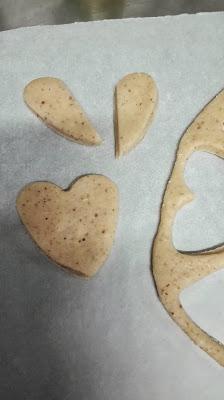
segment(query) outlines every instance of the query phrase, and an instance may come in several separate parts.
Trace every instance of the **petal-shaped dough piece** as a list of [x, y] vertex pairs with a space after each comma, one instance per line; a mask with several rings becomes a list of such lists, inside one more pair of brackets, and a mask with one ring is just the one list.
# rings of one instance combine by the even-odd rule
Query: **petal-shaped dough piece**
[[148, 126], [152, 120], [154, 114], [157, 101], [157, 89], [154, 81], [151, 76], [145, 73], [133, 73], [126, 76], [118, 82], [115, 91], [115, 148], [116, 157], [119, 157], [133, 149], [144, 137]]
[[64, 82], [59, 79], [50, 77], [42, 77], [32, 81], [24, 88], [24, 100], [28, 107], [40, 118], [44, 121], [47, 126], [66, 138], [85, 145], [97, 145], [101, 143], [101, 138], [91, 124], [78, 102], [73, 96], [64, 83]]

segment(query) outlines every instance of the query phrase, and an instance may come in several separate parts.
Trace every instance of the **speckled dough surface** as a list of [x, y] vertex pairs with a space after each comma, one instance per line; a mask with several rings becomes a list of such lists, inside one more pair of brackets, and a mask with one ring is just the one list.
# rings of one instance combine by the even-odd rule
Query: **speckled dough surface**
[[43, 252], [51, 259], [60, 265], [72, 269], [76, 274], [88, 277], [94, 275], [104, 262], [109, 255], [113, 242], [116, 228], [118, 212], [118, 191], [116, 185], [109, 179], [101, 175], [87, 175], [80, 178], [70, 186], [67, 190], [63, 190], [54, 184], [47, 182], [35, 182], [24, 187], [17, 197], [17, 210], [22, 221], [26, 227], [32, 238]]
[[153, 117], [158, 97], [157, 90], [155, 83], [151, 76], [145, 73], [133, 73], [126, 76], [118, 82], [115, 91], [115, 125], [116, 157], [119, 157], [124, 154], [127, 153], [139, 143], [145, 135], [147, 128]]
[[100, 137], [89, 121], [82, 108], [63, 82], [59, 79], [50, 77], [42, 77], [32, 81], [24, 88], [24, 101], [35, 114], [44, 121], [47, 126], [69, 139], [85, 145], [97, 145], [101, 143], [101, 139]]
[[184, 179], [184, 170], [186, 162], [189, 157], [193, 152], [198, 150], [212, 153], [220, 157], [224, 158], [224, 89], [203, 109], [186, 131], [181, 140], [177, 151], [175, 163], [164, 194], [161, 210], [160, 222], [153, 246], [152, 261], [152, 265], [153, 273], [159, 297], [164, 306], [170, 315], [192, 340], [212, 357], [220, 364], [224, 367], [224, 346], [210, 337], [195, 324], [187, 315], [181, 305], [179, 299], [180, 292], [185, 288], [200, 279], [215, 271], [224, 267], [224, 247], [219, 247], [209, 251], [205, 251], [195, 254], [184, 254], [177, 251], [174, 247], [172, 241], [172, 227], [175, 216], [178, 210], [193, 199], [193, 195], [186, 186]]

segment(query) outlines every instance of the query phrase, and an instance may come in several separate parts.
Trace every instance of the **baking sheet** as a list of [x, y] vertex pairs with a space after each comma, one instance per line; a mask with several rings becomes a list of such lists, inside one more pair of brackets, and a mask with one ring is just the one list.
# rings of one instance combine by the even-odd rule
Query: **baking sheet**
[[[224, 86], [224, 12], [200, 15], [108, 21], [28, 28], [0, 33], [0, 134], [1, 138], [0, 173], [1, 186], [0, 201], [0, 280], [1, 284], [0, 299], [1, 326], [0, 331], [0, 397], [5, 400], [17, 398], [30, 399], [129, 400], [194, 399], [201, 400], [224, 399], [224, 369], [192, 343], [168, 316], [157, 298], [150, 271], [150, 251], [158, 221], [161, 198], [174, 157], [177, 142], [186, 127], [205, 104]], [[82, 280], [55, 266], [38, 251], [20, 223], [15, 208], [15, 198], [21, 187], [34, 180], [49, 180], [65, 188], [76, 177], [86, 173], [102, 173], [114, 180], [120, 189], [120, 218], [114, 246], [110, 257], [99, 273], [92, 280]], [[71, 143], [50, 131], [23, 105], [22, 94], [23, 88], [32, 78], [51, 75], [63, 79], [75, 94], [105, 141], [99, 148], [90, 148]], [[114, 158], [113, 119], [113, 90], [116, 83], [123, 75], [135, 71], [149, 72], [157, 82], [160, 100], [156, 116], [150, 132], [136, 150], [117, 162]], [[179, 228], [180, 245], [184, 246], [185, 238]], [[195, 171], [200, 167], [204, 155], [200, 155]], [[204, 186], [207, 178], [206, 174], [201, 177]], [[218, 215], [219, 221], [223, 221], [223, 215]], [[194, 241], [200, 239], [200, 230]], [[221, 175], [215, 174], [214, 182]]]
[[192, 320], [200, 326], [203, 331], [208, 333], [208, 335], [220, 343], [224, 344], [224, 311], [223, 307], [224, 295], [224, 269], [213, 273], [198, 281], [192, 285], [186, 288], [181, 292], [180, 301], [183, 307]]

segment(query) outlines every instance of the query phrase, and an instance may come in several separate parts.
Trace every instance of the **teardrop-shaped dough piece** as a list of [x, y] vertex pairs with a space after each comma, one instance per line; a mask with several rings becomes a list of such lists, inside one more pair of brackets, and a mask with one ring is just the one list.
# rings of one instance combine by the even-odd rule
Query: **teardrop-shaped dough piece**
[[119, 157], [133, 149], [144, 137], [148, 126], [152, 120], [154, 114], [157, 101], [157, 89], [154, 81], [151, 76], [145, 73], [133, 73], [126, 76], [118, 82], [115, 91], [115, 149], [116, 157]]
[[73, 96], [62, 80], [50, 77], [42, 77], [32, 81], [24, 88], [24, 100], [27, 105], [38, 117], [42, 119], [47, 126], [66, 138], [81, 144], [90, 145], [97, 145], [101, 143], [101, 138], [91, 124], [78, 102]]

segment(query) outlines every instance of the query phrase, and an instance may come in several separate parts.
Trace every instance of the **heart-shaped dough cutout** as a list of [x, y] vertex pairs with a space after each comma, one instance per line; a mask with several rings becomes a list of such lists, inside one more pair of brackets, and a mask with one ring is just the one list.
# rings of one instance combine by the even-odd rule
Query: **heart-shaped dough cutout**
[[116, 157], [119, 157], [124, 154], [127, 153], [137, 145], [144, 137], [148, 126], [152, 120], [154, 113], [158, 97], [156, 85], [152, 77], [145, 73], [133, 73], [126, 76], [118, 82], [115, 91], [115, 149]]
[[113, 243], [116, 228], [118, 213], [118, 190], [115, 184], [107, 178], [101, 175], [87, 175], [80, 178], [71, 185], [67, 190], [63, 190], [55, 184], [47, 182], [38, 182], [32, 183], [24, 187], [18, 195], [16, 204], [19, 215], [23, 223], [26, 227], [32, 238], [42, 251], [52, 260], [61, 266], [69, 268], [79, 275], [89, 277], [95, 274], [105, 261], [109, 254]]
[[78, 102], [73, 96], [62, 80], [50, 77], [42, 77], [32, 81], [24, 88], [24, 100], [27, 105], [38, 117], [42, 119], [47, 126], [66, 138], [81, 144], [90, 145], [97, 145], [101, 143], [101, 138], [91, 124]]

